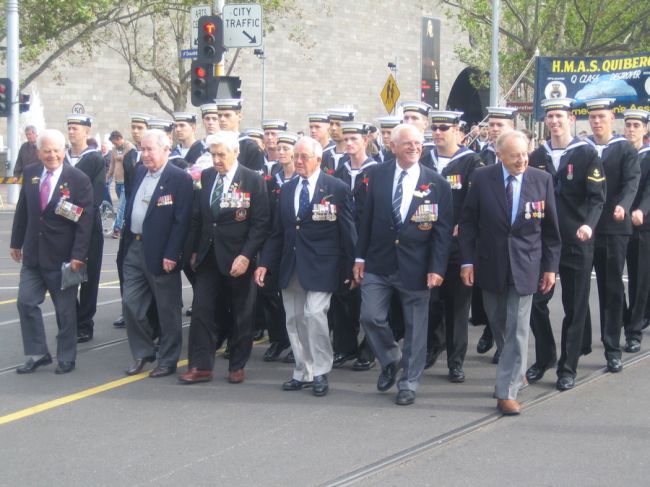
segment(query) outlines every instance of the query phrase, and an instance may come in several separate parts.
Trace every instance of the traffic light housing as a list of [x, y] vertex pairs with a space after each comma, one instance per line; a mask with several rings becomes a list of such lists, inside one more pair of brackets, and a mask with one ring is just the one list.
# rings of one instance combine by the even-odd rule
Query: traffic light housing
[[214, 74], [214, 65], [209, 62], [201, 62], [196, 60], [191, 63], [191, 104], [197, 107], [204, 104], [214, 102], [217, 92], [216, 78]]
[[32, 97], [28, 94], [20, 93], [19, 96], [19, 113], [23, 113], [30, 110], [30, 99]]
[[11, 88], [11, 80], [7, 78], [0, 78], [0, 117], [9, 117], [11, 110], [12, 91]]
[[217, 16], [202, 16], [198, 22], [198, 54], [197, 61], [216, 64], [222, 61], [224, 50], [223, 21], [221, 17]]
[[217, 82], [216, 98], [226, 98], [241, 99], [241, 80], [239, 77], [227, 76], [221, 76], [216, 78]]

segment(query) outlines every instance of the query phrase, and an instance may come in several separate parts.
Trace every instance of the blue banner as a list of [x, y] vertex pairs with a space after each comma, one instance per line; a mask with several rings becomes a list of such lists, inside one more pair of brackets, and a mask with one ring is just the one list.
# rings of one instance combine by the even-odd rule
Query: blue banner
[[635, 54], [601, 57], [537, 57], [534, 109], [535, 120], [543, 120], [544, 112], [540, 107], [540, 101], [546, 98], [575, 98], [578, 103], [573, 112], [579, 120], [588, 118], [588, 112], [582, 103], [587, 99], [607, 97], [616, 99], [614, 112], [618, 114], [629, 108], [638, 108], [650, 110], [650, 53]]

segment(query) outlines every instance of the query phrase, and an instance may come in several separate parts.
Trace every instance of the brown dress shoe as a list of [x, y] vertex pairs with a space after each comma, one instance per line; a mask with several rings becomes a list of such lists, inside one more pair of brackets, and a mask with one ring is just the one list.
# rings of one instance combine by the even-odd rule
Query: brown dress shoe
[[519, 415], [521, 409], [520, 405], [516, 400], [504, 399], [497, 399], [497, 409], [504, 415], [508, 416], [515, 415]]
[[239, 369], [237, 370], [231, 371], [229, 372], [228, 381], [231, 383], [236, 384], [241, 383], [243, 382], [245, 378], [245, 374], [244, 369]]
[[179, 376], [179, 381], [184, 384], [191, 384], [201, 382], [207, 382], [212, 380], [213, 376], [211, 371], [207, 370], [203, 370], [196, 368], [190, 368], [187, 372]]

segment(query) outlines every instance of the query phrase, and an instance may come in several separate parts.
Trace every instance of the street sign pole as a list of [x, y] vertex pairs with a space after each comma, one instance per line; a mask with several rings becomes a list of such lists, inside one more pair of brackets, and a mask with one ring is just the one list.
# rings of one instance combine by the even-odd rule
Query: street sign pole
[[[7, 0], [7, 77], [11, 80], [12, 88], [9, 101], [10, 107], [10, 112], [7, 122], [8, 151], [7, 156], [7, 176], [13, 176], [13, 171], [18, 152], [19, 96], [20, 87], [19, 70], [19, 29], [18, 0]], [[18, 199], [19, 189], [18, 185], [9, 185], [7, 199], [9, 203], [13, 204], [17, 203]]]

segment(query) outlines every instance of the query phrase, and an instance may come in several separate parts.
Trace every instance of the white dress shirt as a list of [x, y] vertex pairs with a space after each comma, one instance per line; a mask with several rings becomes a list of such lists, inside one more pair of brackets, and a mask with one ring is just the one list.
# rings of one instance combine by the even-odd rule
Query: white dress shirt
[[[411, 204], [413, 196], [420, 174], [420, 168], [418, 162], [405, 171], [407, 172], [402, 181], [402, 198], [400, 211], [402, 222], [404, 222]], [[391, 196], [391, 201], [393, 199], [401, 173], [403, 169], [398, 163], [396, 166]]]
[[[308, 183], [309, 199], [310, 203], [312, 201], [314, 196], [316, 184], [321, 171], [319, 167], [312, 175], [307, 178]], [[300, 177], [295, 191], [294, 198], [294, 205], [295, 215], [298, 216], [299, 204], [300, 192], [302, 191], [304, 178]]]
[[[223, 200], [224, 195], [228, 192], [232, 182], [235, 174], [238, 168], [238, 161], [236, 160], [233, 165], [230, 169], [223, 177], [223, 189], [221, 199]], [[217, 171], [217, 176], [213, 185], [210, 195], [210, 201], [212, 201], [212, 196], [215, 190], [217, 183], [219, 174]]]

